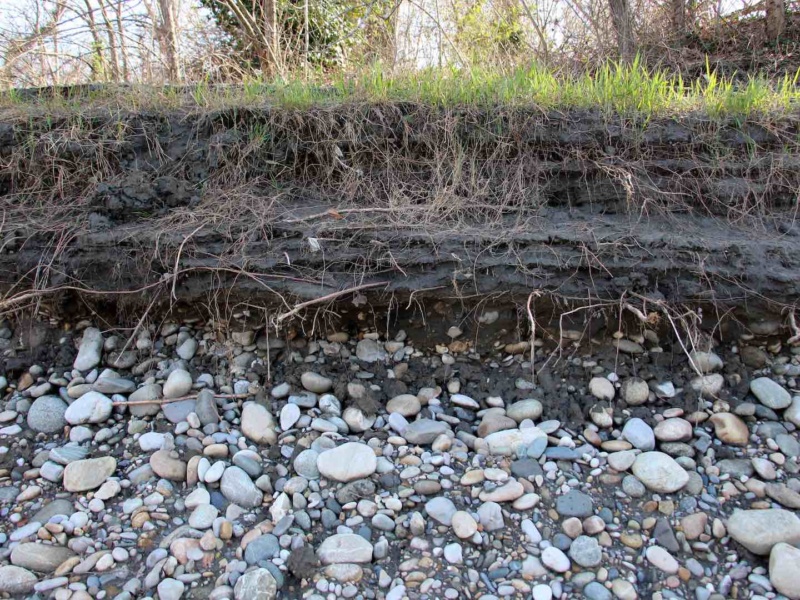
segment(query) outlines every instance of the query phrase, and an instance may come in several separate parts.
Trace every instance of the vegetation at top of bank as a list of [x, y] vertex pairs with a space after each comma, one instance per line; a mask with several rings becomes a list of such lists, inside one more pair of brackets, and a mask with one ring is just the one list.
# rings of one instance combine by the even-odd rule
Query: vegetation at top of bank
[[699, 114], [712, 118], [729, 117], [772, 116], [789, 113], [797, 108], [800, 92], [797, 84], [800, 72], [774, 79], [753, 76], [745, 78], [721, 76], [709, 68], [703, 77], [688, 82], [679, 74], [645, 68], [637, 58], [630, 64], [610, 62], [591, 72], [573, 74], [536, 65], [503, 71], [484, 69], [430, 69], [389, 77], [377, 66], [356, 76], [343, 76], [311, 81], [250, 79], [239, 85], [215, 85], [205, 82], [184, 86], [153, 87], [140, 85], [120, 86], [113, 85], [74, 89], [12, 90], [0, 94], [0, 106], [7, 119], [16, 115], [48, 114], [52, 116], [93, 110], [108, 111], [169, 110], [210, 110], [243, 107], [257, 108], [270, 107], [299, 110], [351, 103], [413, 103], [445, 108], [525, 107], [546, 110], [597, 110], [607, 114], [642, 117]]

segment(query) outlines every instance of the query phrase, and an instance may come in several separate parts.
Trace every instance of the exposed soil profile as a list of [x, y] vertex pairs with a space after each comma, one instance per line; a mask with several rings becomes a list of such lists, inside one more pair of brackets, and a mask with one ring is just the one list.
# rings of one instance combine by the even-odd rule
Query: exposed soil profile
[[795, 221], [799, 183], [795, 118], [763, 123], [692, 116], [644, 121], [588, 112], [542, 114], [534, 109], [460, 110], [397, 103], [382, 105], [357, 104], [302, 110], [269, 107], [199, 112], [108, 113], [21, 116], [8, 112], [0, 128], [0, 189], [5, 218], [0, 258], [0, 282], [7, 311], [40, 302], [61, 302], [60, 311], [74, 305], [77, 296], [124, 313], [125, 307], [248, 301], [285, 316], [300, 303], [333, 299], [367, 301], [378, 308], [432, 299], [469, 305], [500, 295], [504, 304], [553, 303], [553, 298], [584, 304], [618, 301], [628, 293], [671, 304], [687, 302], [781, 314], [797, 300], [800, 289], [800, 239]]
[[598, 113], [551, 113], [522, 108], [458, 109], [395, 103], [213, 111], [0, 113], [0, 595], [52, 594], [56, 598], [271, 600], [287, 598], [451, 599], [694, 598], [800, 597], [795, 576], [800, 558], [800, 329], [794, 309], [800, 295], [798, 118], [726, 120], [696, 116], [638, 120]]

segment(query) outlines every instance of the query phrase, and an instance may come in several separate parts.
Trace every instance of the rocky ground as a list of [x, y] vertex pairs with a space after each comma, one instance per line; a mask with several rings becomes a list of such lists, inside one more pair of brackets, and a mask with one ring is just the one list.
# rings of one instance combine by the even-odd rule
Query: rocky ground
[[[637, 598], [800, 598], [800, 439], [800, 353], [776, 327], [754, 331], [697, 349], [688, 357], [677, 343], [648, 330], [578, 340], [579, 332], [566, 332], [569, 342], [533, 380], [528, 342], [499, 342], [476, 348], [457, 326], [426, 347], [399, 330], [390, 333], [355, 327], [314, 339], [233, 325], [224, 336], [214, 322], [188, 321], [119, 332], [101, 331], [88, 322], [47, 328], [26, 321], [1, 328], [5, 372], [0, 422], [0, 595], [64, 599], [195, 598], [261, 600], [276, 598], [534, 598], [632, 599]], [[536, 342], [538, 368], [553, 351], [551, 341]], [[498, 317], [491, 311], [480, 316], [484, 324]]]

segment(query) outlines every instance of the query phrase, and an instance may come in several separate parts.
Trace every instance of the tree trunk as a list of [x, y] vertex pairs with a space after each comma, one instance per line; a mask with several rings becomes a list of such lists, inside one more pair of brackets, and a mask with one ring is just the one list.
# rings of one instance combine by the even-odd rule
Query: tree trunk
[[305, 0], [304, 5], [304, 71], [306, 79], [308, 78], [309, 66], [310, 39], [309, 26], [309, 0]]
[[628, 0], [609, 0], [612, 22], [617, 35], [618, 51], [620, 60], [624, 62], [630, 62], [635, 54], [635, 44], [633, 34], [633, 29], [632, 18], [629, 5]]
[[[242, 31], [243, 40], [253, 47], [259, 59], [263, 73], [269, 73], [273, 67], [277, 67], [274, 61], [277, 57], [277, 53], [272, 53], [270, 48], [266, 47], [267, 39], [264, 23], [268, 18], [269, 11], [265, 0], [248, 5], [242, 0], [217, 0], [230, 10]], [[258, 6], [263, 14], [259, 16]], [[273, 3], [272, 9], [274, 14], [275, 8]], [[275, 25], [272, 32], [276, 32]], [[275, 22], [274, 15], [271, 21]], [[276, 34], [272, 40], [276, 40]]]
[[687, 9], [686, 0], [671, 0], [673, 36], [678, 39], [684, 38], [686, 32]]
[[128, 54], [128, 48], [122, 10], [123, 0], [117, 0], [115, 8], [116, 18], [116, 22], [118, 34], [120, 54], [121, 58], [122, 74], [123, 81], [127, 83], [130, 81], [129, 63]]
[[786, 19], [784, 0], [766, 0], [766, 33], [769, 41], [773, 42], [777, 42], [780, 37], [784, 32]]
[[[60, 85], [60, 66], [61, 66], [59, 42], [59, 30], [57, 26], [53, 31], [52, 39], [53, 49], [53, 58], [52, 77], [53, 85]], [[57, 0], [53, 18], [55, 22], [60, 21], [61, 17], [66, 9], [66, 5], [61, 1]]]
[[[148, 31], [149, 35], [149, 44], [148, 52], [142, 56], [142, 72], [140, 77], [143, 82], [153, 82], [157, 76], [161, 80], [161, 66], [163, 63], [163, 58], [166, 54], [166, 42], [162, 33], [158, 11], [152, 0], [142, 0], [147, 14]], [[143, 37], [147, 35], [142, 33]]]
[[277, 5], [276, 0], [262, 0], [263, 22], [264, 30], [265, 46], [264, 59], [261, 66], [262, 72], [266, 75], [275, 73], [278, 60], [278, 43], [277, 20]]
[[119, 58], [117, 50], [117, 41], [108, 12], [107, 8], [105, 4], [105, 0], [99, 0], [98, 4], [99, 4], [108, 41], [111, 63], [111, 72], [113, 82], [120, 82], [120, 67]]
[[539, 17], [531, 10], [530, 6], [526, 0], [520, 0], [524, 10], [529, 19], [538, 39], [539, 45], [539, 57], [547, 65], [549, 61], [548, 43], [545, 30], [540, 21]]
[[93, 47], [92, 52], [95, 57], [90, 63], [90, 67], [92, 74], [92, 81], [96, 81], [99, 78], [106, 80], [105, 58], [103, 51], [103, 45], [94, 16], [94, 10], [89, 0], [83, 0], [86, 7], [86, 12], [83, 17], [87, 24], [92, 38], [92, 43]]
[[166, 59], [168, 74], [168, 80], [171, 82], [179, 82], [181, 79], [180, 66], [178, 54], [178, 42], [175, 18], [174, 4], [173, 0], [159, 0], [159, 6], [161, 14], [163, 35], [165, 40], [164, 49], [166, 53]]

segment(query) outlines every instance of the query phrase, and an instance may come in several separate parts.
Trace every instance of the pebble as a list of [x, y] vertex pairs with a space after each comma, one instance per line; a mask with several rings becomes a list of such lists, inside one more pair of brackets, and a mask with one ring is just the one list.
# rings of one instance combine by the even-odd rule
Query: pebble
[[764, 488], [766, 495], [780, 504], [785, 507], [796, 510], [800, 510], [800, 493], [790, 488], [786, 484], [768, 483]]
[[677, 391], [673, 383], [669, 381], [652, 384], [655, 395], [659, 398], [666, 399], [670, 399], [676, 397]]
[[225, 497], [230, 501], [244, 508], [253, 508], [261, 505], [263, 498], [263, 494], [257, 487], [248, 474], [238, 466], [231, 466], [225, 469], [220, 482], [220, 490]]
[[694, 540], [699, 538], [704, 533], [706, 525], [708, 522], [708, 515], [702, 511], [694, 514], [683, 517], [680, 522], [682, 531], [688, 540]]
[[478, 525], [473, 517], [468, 513], [464, 511], [456, 511], [451, 518], [451, 525], [456, 536], [462, 539], [467, 539], [472, 537], [478, 530]]
[[463, 550], [461, 544], [456, 543], [452, 543], [446, 545], [443, 550], [443, 554], [446, 561], [451, 564], [463, 564]]
[[693, 433], [692, 425], [684, 419], [680, 418], [669, 418], [658, 423], [653, 430], [656, 439], [662, 442], [673, 442], [691, 440]]
[[277, 443], [277, 434], [275, 430], [275, 422], [273, 416], [265, 406], [252, 402], [247, 402], [243, 405], [242, 414], [242, 433], [249, 439], [258, 444], [271, 445]]
[[26, 420], [29, 427], [35, 432], [48, 433], [55, 433], [61, 431], [67, 423], [65, 416], [67, 408], [67, 404], [57, 396], [41, 396], [35, 400], [29, 409]]
[[538, 419], [542, 415], [543, 409], [542, 403], [536, 399], [525, 399], [514, 403], [507, 407], [506, 412], [507, 416], [519, 423], [527, 419], [534, 421]]
[[141, 435], [138, 440], [139, 446], [143, 451], [148, 452], [156, 451], [161, 449], [164, 443], [165, 438], [165, 434], [152, 431], [151, 432], [147, 432]]
[[313, 393], [322, 394], [331, 390], [333, 386], [333, 382], [328, 378], [316, 373], [308, 371], [301, 375], [301, 383], [305, 389]]
[[214, 394], [209, 389], [204, 389], [199, 392], [194, 409], [197, 416], [202, 426], [211, 424], [215, 424], [219, 423], [220, 419]]
[[483, 502], [478, 508], [479, 521], [484, 531], [490, 532], [500, 530], [505, 527], [505, 523], [501, 506], [495, 502]]
[[274, 600], [277, 596], [277, 583], [271, 572], [265, 568], [258, 568], [247, 572], [237, 579], [234, 591], [234, 596], [235, 600]]
[[620, 600], [637, 600], [638, 596], [634, 587], [630, 582], [623, 579], [616, 579], [612, 582], [611, 589], [614, 596]]
[[556, 503], [556, 510], [561, 516], [568, 517], [577, 517], [584, 518], [593, 515], [593, 502], [590, 496], [576, 490], [572, 490], [557, 498]]
[[28, 570], [17, 566], [10, 565], [0, 566], [0, 593], [4, 593], [12, 595], [25, 594], [33, 591], [35, 585], [39, 579], [35, 574]]
[[317, 551], [318, 558], [323, 565], [343, 563], [368, 563], [372, 561], [373, 551], [372, 544], [359, 535], [346, 533], [344, 534], [337, 534], [329, 537], [322, 542]]
[[521, 497], [524, 493], [524, 486], [516, 480], [512, 480], [490, 491], [481, 492], [479, 496], [480, 500], [486, 502], [511, 502]]
[[622, 483], [622, 490], [627, 495], [634, 498], [639, 498], [644, 496], [646, 492], [646, 488], [642, 481], [631, 475], [630, 475], [623, 478]]
[[633, 418], [627, 421], [622, 431], [622, 437], [633, 445], [637, 449], [645, 451], [655, 450], [655, 436], [652, 428], [639, 418]]
[[800, 396], [793, 397], [791, 405], [784, 411], [783, 415], [786, 420], [791, 423], [796, 427], [800, 427]]
[[54, 482], [60, 482], [63, 477], [64, 467], [51, 461], [47, 461], [40, 468], [40, 476], [49, 481]]
[[689, 356], [690, 360], [702, 373], [707, 374], [722, 369], [724, 364], [721, 358], [716, 354], [712, 352], [692, 351]]
[[774, 410], [781, 410], [790, 406], [792, 402], [791, 395], [781, 386], [768, 377], [762, 377], [754, 379], [750, 383], [750, 389], [754, 396], [765, 406]]
[[101, 486], [105, 481], [109, 477], [114, 473], [117, 467], [117, 461], [112, 457], [103, 457], [99, 458], [80, 460], [69, 463], [64, 470], [63, 483], [66, 490], [70, 492], [80, 492], [95, 489]]
[[548, 585], [544, 584], [537, 584], [532, 588], [531, 593], [533, 600], [552, 600], [553, 596], [552, 588]]
[[172, 399], [182, 397], [186, 395], [190, 392], [193, 383], [191, 375], [186, 371], [182, 369], [174, 369], [169, 375], [166, 381], [163, 385], [162, 391], [164, 399]]
[[714, 397], [719, 394], [724, 384], [724, 377], [720, 374], [711, 374], [693, 378], [690, 382], [690, 387], [702, 397]]
[[295, 459], [293, 465], [297, 474], [307, 479], [318, 479], [320, 475], [318, 467], [319, 454], [316, 450], [310, 449], [301, 452]]
[[387, 402], [386, 409], [388, 413], [397, 413], [405, 417], [409, 417], [414, 416], [420, 412], [421, 408], [421, 404], [419, 400], [416, 396], [409, 394], [400, 394], [402, 395], [396, 396]]
[[113, 479], [105, 482], [100, 487], [94, 494], [94, 499], [105, 500], [109, 500], [119, 494], [122, 488], [119, 482]]
[[348, 482], [369, 477], [377, 470], [377, 459], [373, 450], [367, 445], [354, 442], [349, 442], [330, 450], [320, 453], [317, 460], [317, 468], [322, 476], [340, 482]]
[[731, 413], [716, 413], [708, 420], [714, 427], [716, 437], [726, 444], [741, 446], [746, 445], [749, 439], [749, 431], [747, 426], [741, 418]]
[[643, 379], [632, 377], [624, 380], [621, 384], [620, 391], [621, 396], [629, 406], [637, 406], [647, 403], [649, 396], [649, 389], [647, 384]]
[[553, 546], [549, 546], [543, 550], [541, 557], [542, 563], [548, 568], [558, 573], [562, 573], [566, 572], [570, 569], [571, 565], [569, 558], [559, 549]]
[[648, 562], [658, 569], [668, 574], [674, 574], [678, 572], [679, 564], [669, 551], [660, 546], [649, 546], [645, 552]]
[[376, 416], [368, 416], [359, 408], [351, 406], [345, 409], [342, 415], [343, 419], [348, 426], [351, 432], [356, 433], [360, 433], [366, 431], [372, 427], [376, 420]]
[[149, 463], [152, 470], [155, 474], [162, 478], [174, 481], [184, 481], [186, 478], [187, 465], [175, 455], [172, 451], [162, 449], [151, 455]]
[[592, 537], [581, 535], [574, 539], [569, 548], [569, 557], [577, 564], [585, 568], [590, 568], [598, 566], [602, 561], [602, 550], [597, 540]]
[[480, 404], [477, 401], [470, 397], [462, 394], [455, 393], [450, 396], [450, 402], [455, 405], [470, 409], [476, 410], [480, 408]]
[[[159, 384], [145, 384], [133, 392], [127, 399], [131, 403], [161, 399], [162, 391], [162, 386]], [[162, 409], [158, 402], [148, 404], [132, 404], [127, 407], [132, 416], [137, 417], [154, 416]]]
[[615, 398], [616, 391], [612, 383], [607, 378], [601, 377], [593, 377], [589, 383], [589, 391], [594, 397], [602, 401], [611, 401]]
[[87, 327], [84, 331], [77, 355], [73, 364], [73, 368], [79, 371], [89, 371], [100, 363], [102, 354], [104, 340], [99, 329], [92, 327]]
[[211, 527], [219, 512], [216, 507], [208, 504], [201, 504], [194, 509], [188, 520], [190, 526], [196, 529], [204, 530]]
[[792, 512], [781, 509], [768, 509], [764, 510], [734, 510], [726, 525], [728, 534], [743, 546], [755, 554], [767, 555], [775, 545], [782, 542], [792, 545], [800, 543], [800, 518]]
[[800, 549], [783, 542], [779, 542], [771, 549], [769, 563], [769, 578], [770, 582], [777, 592], [793, 600], [800, 598], [800, 578], [798, 574], [800, 570]]
[[93, 386], [93, 391], [108, 395], [121, 394], [127, 394], [132, 392], [137, 388], [133, 381], [114, 376], [101, 375], [97, 380]]
[[621, 472], [627, 471], [633, 464], [636, 459], [637, 455], [636, 451], [626, 450], [612, 453], [608, 455], [608, 464], [614, 469]]
[[661, 452], [654, 451], [641, 453], [633, 463], [632, 470], [635, 476], [650, 490], [661, 493], [672, 493], [678, 491], [688, 483], [689, 477], [688, 473], [670, 456]]
[[754, 469], [762, 479], [773, 480], [777, 477], [775, 466], [770, 460], [758, 457], [752, 457], [751, 462]]
[[194, 357], [198, 349], [199, 345], [197, 341], [193, 338], [188, 338], [176, 348], [176, 353], [180, 358], [184, 360], [189, 361]]
[[586, 585], [583, 591], [583, 595], [589, 600], [611, 600], [612, 596], [611, 592], [598, 582], [592, 581]]
[[107, 420], [111, 415], [113, 408], [112, 400], [99, 392], [89, 391], [69, 405], [64, 414], [64, 419], [69, 423], [73, 425], [78, 425], [86, 423], [101, 423]]
[[270, 534], [264, 534], [249, 542], [246, 547], [244, 556], [246, 562], [250, 565], [254, 565], [266, 560], [270, 560], [280, 552], [280, 546], [277, 536]]
[[16, 566], [43, 573], [53, 573], [57, 567], [67, 560], [74, 557], [75, 553], [68, 548], [50, 544], [26, 543], [20, 543], [12, 549], [10, 559], [12, 564]]
[[450, 431], [450, 427], [445, 422], [422, 419], [418, 419], [407, 425], [400, 434], [410, 443], [418, 445], [427, 445], [431, 444], [440, 436]]
[[425, 509], [429, 517], [446, 526], [451, 526], [453, 517], [456, 512], [456, 508], [452, 501], [448, 498], [442, 497], [438, 497], [430, 500], [425, 504]]
[[281, 410], [279, 419], [281, 430], [288, 431], [297, 423], [301, 416], [301, 412], [300, 407], [292, 403], [287, 403]]
[[165, 578], [157, 586], [159, 600], [178, 600], [182, 597], [185, 590], [185, 584], [178, 580], [171, 578]]
[[387, 356], [386, 352], [373, 339], [366, 338], [359, 341], [356, 348], [356, 355], [359, 360], [369, 363], [380, 362], [386, 360]]
[[546, 440], [546, 434], [537, 427], [530, 427], [523, 429], [513, 429], [492, 433], [485, 438], [490, 454], [498, 456], [509, 456], [518, 455], [522, 449], [530, 447], [538, 440]]

